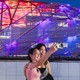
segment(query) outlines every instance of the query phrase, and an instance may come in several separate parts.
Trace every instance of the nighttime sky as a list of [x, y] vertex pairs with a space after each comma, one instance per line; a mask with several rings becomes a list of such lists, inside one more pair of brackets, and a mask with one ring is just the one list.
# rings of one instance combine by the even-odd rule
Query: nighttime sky
[[80, 0], [31, 0], [33, 1], [46, 2], [56, 2], [61, 3], [70, 4], [71, 6], [80, 8]]

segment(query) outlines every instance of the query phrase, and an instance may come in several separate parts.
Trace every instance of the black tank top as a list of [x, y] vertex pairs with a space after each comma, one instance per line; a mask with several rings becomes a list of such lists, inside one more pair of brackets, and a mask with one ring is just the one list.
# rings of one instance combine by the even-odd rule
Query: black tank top
[[[47, 73], [47, 75], [42, 79], [40, 80], [54, 80], [54, 79], [51, 74]], [[43, 74], [45, 73], [43, 72], [48, 69], [46, 68], [39, 68], [39, 69], [42, 75]], [[46, 72], [47, 72], [48, 71], [46, 71]]]

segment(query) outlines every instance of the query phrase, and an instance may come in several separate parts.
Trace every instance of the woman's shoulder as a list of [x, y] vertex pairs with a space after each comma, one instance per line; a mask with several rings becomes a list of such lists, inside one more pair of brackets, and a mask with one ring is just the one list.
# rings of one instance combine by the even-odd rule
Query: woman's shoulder
[[25, 69], [29, 68], [30, 64], [31, 63], [26, 63], [28, 64], [25, 64], [24, 68], [27, 68]]
[[32, 69], [32, 68], [35, 63], [31, 62], [33, 63], [27, 63], [25, 66], [26, 69]]

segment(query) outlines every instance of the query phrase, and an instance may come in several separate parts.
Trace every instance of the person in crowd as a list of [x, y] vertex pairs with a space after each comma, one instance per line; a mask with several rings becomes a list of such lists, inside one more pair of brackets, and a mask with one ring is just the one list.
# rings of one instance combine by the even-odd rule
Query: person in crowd
[[55, 53], [57, 50], [56, 44], [53, 44], [47, 53], [45, 54], [40, 58], [40, 52], [37, 48], [33, 48], [29, 49], [28, 54], [29, 60], [30, 62], [29, 63], [25, 65], [24, 70], [26, 72], [24, 72], [27, 79], [28, 80], [41, 80], [41, 73], [39, 69], [39, 65], [41, 68], [41, 64], [42, 65], [45, 63], [52, 53]]
[[[51, 73], [51, 69], [50, 64], [48, 60], [47, 60], [44, 62], [45, 63], [40, 66], [39, 66], [38, 70], [39, 69], [41, 73], [41, 80], [54, 80], [54, 79]], [[42, 43], [40, 43], [36, 45], [36, 47], [40, 52], [40, 58], [44, 56], [47, 52], [46, 46]]]

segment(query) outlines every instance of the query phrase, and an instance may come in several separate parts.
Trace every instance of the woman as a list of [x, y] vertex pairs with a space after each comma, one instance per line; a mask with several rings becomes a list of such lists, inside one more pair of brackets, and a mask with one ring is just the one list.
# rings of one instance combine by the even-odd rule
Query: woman
[[29, 56], [30, 63], [26, 65], [25, 66], [24, 71], [25, 69], [25, 75], [28, 80], [40, 80], [41, 78], [40, 79], [41, 74], [38, 68], [40, 66], [45, 63], [45, 62], [49, 57], [50, 55], [56, 51], [57, 51], [56, 44], [54, 44], [47, 53], [48, 54], [46, 54], [40, 58], [40, 53], [38, 49], [36, 48], [31, 48], [28, 53], [28, 58]]
[[[51, 74], [51, 70], [49, 61], [47, 60], [45, 63], [40, 66], [39, 65], [39, 69], [42, 75], [41, 76], [41, 80], [54, 80]], [[40, 43], [36, 45], [36, 47], [40, 52], [40, 57], [44, 56], [47, 52], [46, 47], [44, 44]]]

